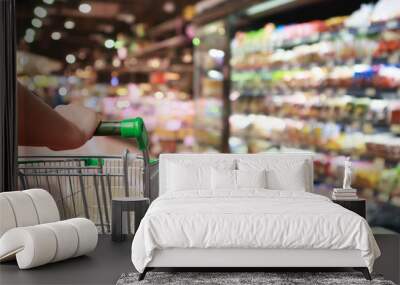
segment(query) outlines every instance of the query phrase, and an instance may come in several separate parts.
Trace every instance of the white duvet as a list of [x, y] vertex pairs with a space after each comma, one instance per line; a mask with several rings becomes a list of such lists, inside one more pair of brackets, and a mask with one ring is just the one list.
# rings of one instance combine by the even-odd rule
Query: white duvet
[[243, 190], [209, 195], [195, 191], [173, 192], [164, 194], [154, 201], [141, 222], [132, 244], [132, 261], [136, 269], [141, 273], [152, 258], [155, 249], [176, 248], [260, 248], [343, 249], [359, 249], [367, 267], [372, 271], [374, 260], [380, 255], [380, 251], [365, 219], [354, 213], [345, 209], [322, 196], [305, 192], [250, 189], [246, 191]]

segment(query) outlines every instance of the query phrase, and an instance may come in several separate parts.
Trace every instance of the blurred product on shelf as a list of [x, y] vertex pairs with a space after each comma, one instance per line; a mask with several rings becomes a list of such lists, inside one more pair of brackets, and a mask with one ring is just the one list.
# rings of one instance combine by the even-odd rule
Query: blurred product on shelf
[[[341, 126], [332, 121], [326, 123], [314, 121], [309, 121], [287, 118], [280, 118], [275, 116], [257, 115], [246, 115], [234, 114], [230, 119], [232, 136], [243, 138], [243, 143], [246, 143], [246, 139], [252, 139], [267, 140], [287, 146], [306, 149], [318, 150], [324, 152], [335, 152], [339, 154], [352, 154], [366, 157], [380, 157], [393, 162], [400, 162], [400, 139], [387, 134], [367, 134], [349, 129], [345, 132], [341, 132]], [[263, 151], [263, 149], [258, 149], [258, 151]]]
[[224, 89], [224, 62], [225, 54], [224, 50], [228, 47], [228, 40], [225, 33], [225, 29], [223, 21], [218, 21], [199, 28], [196, 32], [196, 41], [194, 41], [194, 57], [195, 73], [194, 77], [195, 121], [195, 126], [196, 150], [202, 152], [212, 152], [225, 151], [222, 144], [223, 140], [223, 126], [224, 120], [223, 113], [225, 108], [223, 99]]
[[[244, 84], [237, 87], [245, 89], [251, 84], [259, 83], [262, 90], [267, 91], [276, 88], [326, 88], [330, 87], [345, 88], [364, 88], [371, 87], [380, 89], [379, 91], [384, 91], [400, 87], [400, 67], [393, 65], [372, 65], [356, 64], [358, 65], [346, 66], [320, 67], [310, 67], [310, 69], [278, 70], [272, 72], [261, 70], [242, 72], [238, 74], [234, 73], [233, 77], [233, 81]], [[371, 95], [371, 97], [378, 92], [374, 90]]]
[[55, 72], [60, 71], [62, 67], [62, 63], [58, 61], [42, 56], [34, 54], [24, 51], [17, 51], [17, 57], [16, 66], [18, 75], [24, 75], [28, 74], [32, 76], [33, 75], [46, 75]]
[[[359, 39], [355, 40], [355, 36], [360, 37], [368, 42], [368, 38], [378, 34], [384, 39], [396, 38], [396, 32], [392, 32], [400, 26], [397, 20], [400, 16], [400, 4], [395, 0], [380, 0], [374, 8], [372, 4], [364, 5], [350, 17], [335, 17], [324, 21], [316, 20], [305, 23], [276, 26], [270, 23], [258, 30], [247, 32], [237, 32], [231, 44], [233, 58], [239, 58], [249, 53], [253, 54], [259, 52], [264, 52], [263, 56], [270, 56], [272, 52], [280, 52], [279, 48], [288, 49], [295, 48], [291, 51], [287, 51], [288, 60], [295, 60], [294, 55], [301, 56], [302, 53], [327, 53], [333, 49], [337, 52], [341, 52], [353, 59], [360, 48], [365, 53], [370, 49], [360, 44]], [[318, 44], [308, 46], [305, 44], [314, 44]], [[295, 47], [303, 46], [299, 48]]]
[[206, 145], [212, 148], [218, 149], [221, 142], [221, 137], [222, 125], [221, 114], [222, 104], [220, 100], [213, 98], [199, 98], [196, 103], [196, 122], [195, 120], [196, 131], [195, 131], [198, 142], [203, 145]]
[[400, 17], [400, 5], [399, 1], [395, 0], [381, 0], [375, 5], [373, 12], [372, 10], [371, 20], [377, 22], [382, 21], [386, 21], [391, 19]]
[[276, 26], [272, 22], [255, 31], [237, 32], [231, 42], [231, 77], [232, 87], [230, 97], [232, 112], [230, 119], [230, 147], [232, 152], [256, 152], [280, 150], [309, 150], [315, 152], [315, 176], [317, 183], [316, 190], [330, 196], [333, 188], [341, 186], [344, 158], [349, 155], [354, 162], [353, 187], [359, 189], [359, 195], [372, 201], [389, 203], [400, 207], [400, 136], [400, 72], [400, 5], [398, 1], [382, 0], [375, 4], [365, 4], [351, 15], [296, 24]]
[[398, 103], [392, 107], [392, 109], [390, 118], [391, 132], [395, 134], [400, 136], [400, 103]]
[[261, 114], [285, 118], [297, 119], [301, 121], [326, 123], [333, 122], [343, 131], [357, 131], [369, 134], [376, 132], [388, 132], [392, 129], [395, 135], [395, 128], [398, 124], [398, 105], [400, 100], [382, 99], [358, 98], [349, 95], [337, 96], [330, 96], [325, 93], [321, 94], [316, 94], [313, 92], [304, 92], [300, 91], [290, 95], [252, 96], [242, 96], [232, 102], [232, 109], [235, 114]]
[[359, 28], [367, 28], [371, 23], [371, 16], [374, 10], [374, 5], [372, 4], [362, 4], [359, 10], [357, 10], [350, 15], [345, 21], [345, 25], [346, 27]]

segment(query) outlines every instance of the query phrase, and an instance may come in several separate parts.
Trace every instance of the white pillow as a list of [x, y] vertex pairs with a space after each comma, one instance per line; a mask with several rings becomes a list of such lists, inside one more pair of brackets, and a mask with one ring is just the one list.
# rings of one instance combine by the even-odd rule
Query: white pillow
[[301, 191], [306, 192], [306, 184], [305, 165], [303, 162], [302, 166], [296, 167], [287, 171], [282, 170], [278, 169], [271, 169], [267, 171], [267, 175], [268, 187], [269, 189], [278, 190], [297, 191]]
[[222, 190], [220, 189], [229, 190], [236, 190], [236, 170], [226, 169], [220, 169], [212, 168], [212, 189], [215, 190]]
[[211, 190], [211, 167], [205, 166], [186, 165], [173, 163], [169, 163], [168, 167], [169, 167], [168, 171], [167, 186], [168, 191], [174, 191], [197, 190]]
[[309, 171], [306, 163], [304, 160], [294, 159], [280, 159], [278, 156], [277, 158], [266, 160], [259, 159], [239, 160], [238, 163], [238, 168], [241, 170], [255, 170], [266, 169], [267, 173], [267, 188], [274, 190], [302, 191], [306, 191], [309, 181], [308, 182]]
[[267, 172], [265, 169], [260, 171], [254, 170], [236, 170], [237, 182], [237, 188], [267, 188]]

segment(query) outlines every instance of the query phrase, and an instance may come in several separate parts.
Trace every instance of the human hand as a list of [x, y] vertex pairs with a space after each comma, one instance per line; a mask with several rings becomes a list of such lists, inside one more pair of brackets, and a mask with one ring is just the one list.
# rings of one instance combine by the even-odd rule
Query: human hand
[[91, 139], [94, 133], [100, 122], [100, 119], [96, 112], [90, 109], [80, 105], [74, 103], [67, 105], [59, 105], [54, 109], [57, 113], [70, 122], [77, 128], [80, 133], [83, 144], [90, 139]]
[[97, 115], [94, 111], [78, 105], [74, 104], [59, 106], [53, 109], [32, 93], [22, 85], [18, 83], [17, 93], [18, 99], [18, 144], [24, 146], [47, 147], [53, 150], [68, 150], [78, 148], [87, 142], [93, 135], [100, 121]]

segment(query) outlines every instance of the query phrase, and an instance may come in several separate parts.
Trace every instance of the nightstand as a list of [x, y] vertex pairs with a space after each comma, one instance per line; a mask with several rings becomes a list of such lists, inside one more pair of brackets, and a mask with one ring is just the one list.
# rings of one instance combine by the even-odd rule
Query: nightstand
[[[135, 215], [135, 233], [139, 226], [141, 220], [144, 216], [150, 204], [150, 200], [147, 198], [122, 197], [121, 197], [119, 198], [113, 198], [112, 201], [112, 241], [123, 241], [125, 237], [122, 233], [122, 213], [125, 212], [134, 211]], [[128, 229], [130, 226], [128, 224]]]
[[366, 201], [365, 199], [349, 200], [334, 200], [332, 199], [333, 202], [340, 205], [345, 208], [356, 213], [361, 216], [361, 217], [366, 218]]

